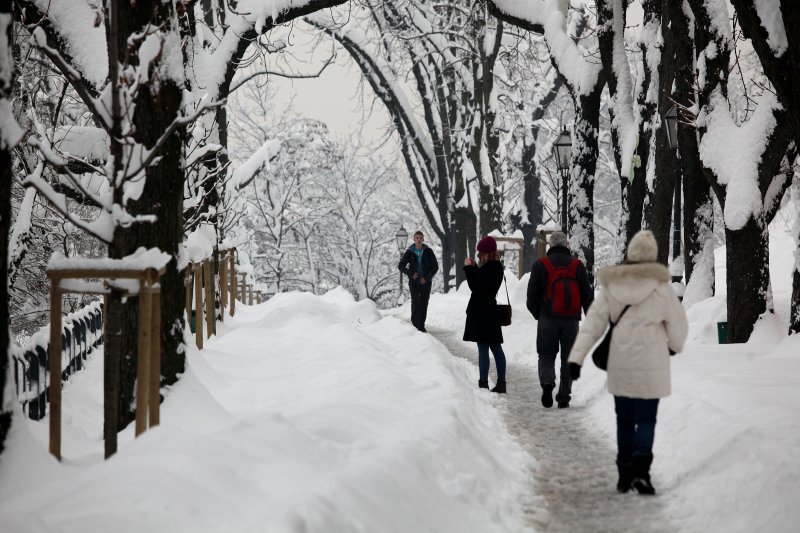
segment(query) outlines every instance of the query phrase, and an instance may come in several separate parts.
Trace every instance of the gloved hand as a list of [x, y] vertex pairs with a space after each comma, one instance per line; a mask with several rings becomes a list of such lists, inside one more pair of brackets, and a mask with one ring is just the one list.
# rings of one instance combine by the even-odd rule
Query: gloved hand
[[668, 348], [669, 354], [671, 356], [677, 355], [675, 354], [677, 353], [670, 348]]
[[573, 381], [579, 379], [580, 377], [581, 370], [581, 366], [576, 363], [570, 361], [569, 366], [569, 370], [570, 376]]

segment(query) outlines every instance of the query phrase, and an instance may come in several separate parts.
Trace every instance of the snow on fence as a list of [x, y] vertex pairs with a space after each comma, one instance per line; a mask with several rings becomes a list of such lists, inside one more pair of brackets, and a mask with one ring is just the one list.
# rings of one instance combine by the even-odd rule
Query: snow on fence
[[[197, 347], [202, 348], [204, 338], [215, 334], [214, 285], [218, 285], [222, 316], [227, 311], [233, 317], [235, 310], [235, 300], [252, 305], [262, 303], [262, 291], [253, 289], [252, 283], [247, 283], [249, 275], [245, 272], [237, 272], [235, 258], [236, 248], [231, 246], [217, 248], [210, 257], [198, 258], [188, 264], [185, 270], [187, 294], [186, 301], [187, 318], [196, 334]], [[17, 398], [30, 418], [34, 420], [43, 419], [49, 400], [49, 358], [50, 334], [48, 324], [33, 335], [25, 347], [15, 346], [11, 348]], [[99, 300], [65, 317], [62, 332], [62, 381], [66, 381], [73, 373], [83, 369], [83, 361], [98, 347], [103, 344], [103, 306]], [[218, 273], [214, 273], [214, 256], [217, 257]], [[197, 324], [198, 306], [200, 311], [201, 320]]]
[[[44, 417], [49, 399], [49, 387], [50, 383], [49, 366], [50, 325], [42, 328], [33, 335], [25, 348], [13, 344], [11, 351], [17, 398], [27, 415], [34, 420], [39, 420]], [[96, 349], [103, 344], [103, 307], [101, 301], [96, 301], [65, 317], [62, 326], [62, 346], [61, 353], [62, 363], [61, 381], [65, 381], [74, 373], [83, 369], [83, 361]]]

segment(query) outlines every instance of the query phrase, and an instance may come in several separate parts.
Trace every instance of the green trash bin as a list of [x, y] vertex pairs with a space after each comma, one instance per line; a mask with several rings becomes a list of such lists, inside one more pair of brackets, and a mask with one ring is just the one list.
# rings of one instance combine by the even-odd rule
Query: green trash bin
[[718, 340], [719, 344], [728, 344], [728, 322], [718, 322], [717, 325], [718, 336]]

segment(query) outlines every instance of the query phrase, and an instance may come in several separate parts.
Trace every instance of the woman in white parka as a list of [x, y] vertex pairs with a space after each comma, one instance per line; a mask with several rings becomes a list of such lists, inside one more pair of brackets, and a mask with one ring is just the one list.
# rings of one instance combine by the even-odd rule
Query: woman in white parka
[[634, 487], [640, 494], [655, 494], [649, 475], [659, 399], [670, 395], [670, 355], [682, 351], [688, 332], [687, 318], [679, 300], [670, 285], [670, 273], [665, 266], [657, 262], [657, 244], [652, 233], [645, 230], [637, 233], [630, 242], [625, 260], [622, 265], [601, 269], [597, 275], [602, 287], [583, 322], [569, 357], [570, 371], [574, 380], [580, 376], [580, 368], [593, 345], [603, 336], [610, 321], [620, 321], [614, 330], [610, 345], [607, 368], [608, 390], [615, 398], [618, 448], [617, 463], [619, 472], [618, 491], [625, 492]]

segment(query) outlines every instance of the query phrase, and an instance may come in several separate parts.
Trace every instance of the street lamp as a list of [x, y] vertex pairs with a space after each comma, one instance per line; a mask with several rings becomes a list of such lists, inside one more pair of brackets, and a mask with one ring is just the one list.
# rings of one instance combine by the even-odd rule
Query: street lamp
[[[399, 254], [403, 254], [403, 251], [407, 245], [408, 233], [402, 225], [401, 226], [395, 236], [397, 248]], [[403, 274], [404, 273], [400, 272], [399, 279], [399, 286], [398, 303], [401, 293], [402, 295], [403, 278]]]
[[[677, 259], [681, 254], [681, 199], [682, 173], [680, 167], [674, 169], [673, 174], [674, 178], [673, 223], [673, 261]], [[665, 116], [667, 138], [670, 149], [675, 151], [679, 148], [678, 137], [678, 118], [677, 107], [673, 105], [667, 112]], [[680, 282], [683, 276], [673, 275], [672, 282]]]
[[407, 243], [408, 233], [401, 224], [401, 226], [395, 236], [398, 252], [398, 253], [402, 253], [405, 248]]
[[557, 168], [561, 175], [562, 179], [561, 228], [566, 234], [567, 230], [567, 205], [568, 183], [572, 152], [572, 141], [569, 131], [564, 130], [560, 135], [554, 144], [553, 149], [556, 162]]

